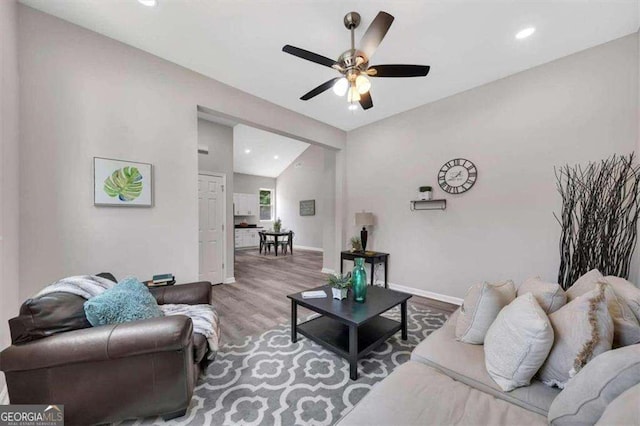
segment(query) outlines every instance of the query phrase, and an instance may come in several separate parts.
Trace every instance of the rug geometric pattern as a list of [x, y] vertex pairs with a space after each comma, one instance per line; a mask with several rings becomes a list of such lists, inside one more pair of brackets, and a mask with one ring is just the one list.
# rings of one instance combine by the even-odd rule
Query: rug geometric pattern
[[[300, 335], [297, 343], [291, 344], [289, 325], [282, 325], [257, 336], [247, 337], [244, 342], [223, 346], [198, 383], [189, 410], [184, 417], [164, 423], [160, 418], [134, 421], [125, 424], [220, 425], [308, 425], [312, 426], [331, 425], [336, 422], [370, 391], [372, 387], [387, 376], [397, 367], [407, 361], [413, 348], [446, 321], [447, 314], [408, 305], [408, 340], [402, 341], [398, 332], [358, 363], [358, 380], [350, 381], [347, 361]], [[395, 308], [384, 315], [399, 321], [400, 317], [399, 308]]]

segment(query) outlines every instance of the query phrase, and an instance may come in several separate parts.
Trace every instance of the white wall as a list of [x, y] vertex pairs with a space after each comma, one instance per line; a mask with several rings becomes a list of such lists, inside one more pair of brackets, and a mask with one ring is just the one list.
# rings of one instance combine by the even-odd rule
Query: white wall
[[[276, 199], [276, 179], [270, 177], [253, 175], [241, 173], [234, 173], [234, 178], [235, 184], [234, 189], [234, 193], [251, 194], [259, 195], [260, 189], [272, 189], [273, 203]], [[235, 217], [234, 222], [238, 224], [244, 221], [250, 224], [254, 224], [268, 228], [272, 228], [274, 221], [260, 221], [258, 212], [258, 215], [252, 216], [241, 216]]]
[[202, 172], [211, 172], [224, 173], [226, 176], [226, 185], [225, 189], [226, 199], [226, 254], [224, 262], [225, 264], [225, 280], [230, 281], [234, 276], [234, 253], [233, 208], [234, 175], [233, 170], [233, 129], [234, 128], [198, 118], [198, 145], [203, 145], [209, 148], [208, 154], [198, 154], [198, 170]]
[[[19, 11], [21, 161], [20, 166], [20, 256], [20, 298], [26, 298], [45, 285], [62, 276], [110, 270], [120, 277], [129, 274], [145, 278], [156, 272], [172, 271], [181, 281], [196, 280], [198, 272], [197, 209], [197, 105], [231, 116], [241, 117], [259, 127], [274, 129], [283, 134], [340, 148], [346, 143], [344, 132], [240, 91], [113, 40], [21, 5]], [[155, 166], [155, 206], [149, 209], [99, 208], [93, 206], [92, 161], [94, 155], [148, 162]]]
[[[470, 285], [482, 280], [514, 279], [518, 283], [530, 275], [538, 275], [551, 280], [557, 279], [559, 226], [551, 213], [560, 209], [560, 200], [555, 188], [554, 166], [598, 160], [615, 153], [629, 153], [635, 149], [638, 130], [638, 36], [632, 35], [553, 62], [349, 132], [346, 157], [348, 204], [345, 220], [346, 236], [355, 235], [354, 213], [363, 209], [375, 213], [377, 222], [372, 234], [371, 249], [390, 252], [390, 281], [396, 284], [461, 298]], [[454, 196], [437, 190], [434, 196], [448, 198], [447, 211], [409, 211], [409, 200], [414, 199], [419, 185], [437, 185], [436, 174], [443, 163], [458, 156], [474, 161], [479, 171], [478, 183], [466, 194]]]
[[[18, 116], [19, 103], [18, 86], [17, 20], [17, 4], [14, 0], [0, 1], [0, 296], [0, 351], [11, 343], [7, 320], [19, 313], [18, 260], [18, 229], [19, 225], [18, 208], [18, 161], [19, 157], [18, 136], [19, 121]], [[0, 404], [9, 403], [4, 376], [0, 372]]]
[[[294, 244], [300, 246], [322, 250], [324, 245], [323, 240], [323, 228], [327, 218], [333, 211], [333, 180], [327, 180], [327, 174], [335, 175], [335, 163], [330, 160], [335, 158], [334, 153], [318, 146], [310, 146], [277, 177], [277, 216], [282, 219], [283, 226], [295, 232]], [[299, 203], [303, 200], [316, 200], [316, 216], [299, 216]]]

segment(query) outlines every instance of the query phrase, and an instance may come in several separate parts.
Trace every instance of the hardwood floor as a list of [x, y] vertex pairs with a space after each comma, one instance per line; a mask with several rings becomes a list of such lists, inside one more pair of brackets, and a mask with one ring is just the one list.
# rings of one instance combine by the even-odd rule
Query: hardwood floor
[[[213, 303], [220, 317], [223, 344], [241, 341], [247, 336], [259, 334], [276, 326], [290, 321], [290, 301], [285, 295], [326, 284], [326, 274], [321, 273], [322, 263], [322, 253], [309, 251], [295, 250], [294, 254], [276, 258], [272, 255], [260, 255], [257, 250], [242, 250], [235, 253], [235, 275], [236, 283], [212, 286]], [[426, 298], [415, 296], [408, 302], [415, 306], [424, 307], [450, 313], [457, 308], [457, 306]], [[298, 313], [300, 319], [312, 312], [300, 307]]]

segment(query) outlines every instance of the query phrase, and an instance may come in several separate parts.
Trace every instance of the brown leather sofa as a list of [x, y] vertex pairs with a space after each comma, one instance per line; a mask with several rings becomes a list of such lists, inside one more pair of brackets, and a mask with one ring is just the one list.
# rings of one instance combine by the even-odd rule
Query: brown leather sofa
[[[82, 308], [85, 299], [65, 293], [55, 293], [41, 298], [28, 300], [22, 305], [19, 316], [9, 321], [13, 345], [0, 352], [0, 370], [5, 373], [11, 404], [64, 404], [66, 425], [83, 425], [105, 423], [131, 418], [161, 415], [166, 420], [184, 415], [190, 402], [197, 379], [207, 360], [207, 342], [203, 335], [193, 333], [192, 320], [185, 316], [170, 316], [107, 326], [91, 327], [86, 320]], [[159, 304], [172, 303], [195, 304], [211, 303], [211, 282], [200, 282], [150, 289]]]

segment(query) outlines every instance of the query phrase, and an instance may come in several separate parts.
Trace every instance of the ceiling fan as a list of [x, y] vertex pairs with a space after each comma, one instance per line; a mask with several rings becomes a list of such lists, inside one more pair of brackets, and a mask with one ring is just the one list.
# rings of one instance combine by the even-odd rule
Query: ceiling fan
[[428, 73], [431, 67], [420, 65], [393, 64], [369, 66], [370, 59], [385, 36], [394, 20], [393, 16], [381, 10], [377, 15], [363, 36], [360, 42], [360, 49], [355, 49], [354, 32], [361, 22], [361, 16], [356, 12], [350, 12], [344, 16], [344, 24], [351, 34], [351, 48], [341, 54], [337, 60], [333, 60], [324, 56], [290, 45], [285, 45], [282, 50], [287, 53], [337, 70], [341, 75], [325, 82], [303, 95], [300, 99], [306, 101], [332, 88], [337, 95], [341, 96], [348, 95], [349, 109], [356, 109], [358, 103], [366, 110], [373, 107], [371, 95], [369, 91], [371, 84], [368, 77], [425, 77]]

